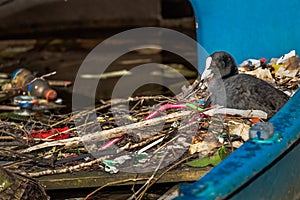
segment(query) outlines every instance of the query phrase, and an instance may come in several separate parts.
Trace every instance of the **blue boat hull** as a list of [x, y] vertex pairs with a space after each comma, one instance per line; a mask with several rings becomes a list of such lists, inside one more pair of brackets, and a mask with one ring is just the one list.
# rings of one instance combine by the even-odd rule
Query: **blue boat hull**
[[200, 44], [209, 54], [221, 50], [226, 51], [233, 55], [238, 64], [249, 58], [254, 58], [258, 59], [262, 57], [269, 59], [273, 57], [278, 57], [294, 49], [300, 53], [300, 14], [299, 10], [300, 6], [300, 1], [296, 0], [266, 0], [262, 1], [258, 0], [245, 1], [239, 0], [190, 0], [193, 7], [196, 18], [197, 26], [197, 39]]
[[[234, 152], [227, 158], [203, 177], [193, 184], [182, 185], [180, 189], [180, 195], [175, 199], [179, 200], [192, 199], [222, 199], [226, 198], [235, 199], [300, 199], [300, 159], [297, 158], [300, 154], [299, 136], [300, 130], [300, 93], [299, 89], [296, 93], [287, 103], [269, 122], [274, 125], [274, 133], [279, 139], [272, 143], [268, 144], [263, 144], [251, 141], [247, 142]], [[278, 0], [276, 1], [242, 1], [234, 0], [224, 1], [218, 0], [212, 1], [190, 0], [194, 9], [198, 25], [197, 34], [197, 41], [210, 53], [220, 50], [228, 51], [240, 62], [248, 58], [265, 56], [269, 58], [272, 56], [276, 57], [292, 49], [296, 49], [300, 53], [300, 11], [299, 13], [300, 1], [295, 0], [287, 1]], [[256, 37], [246, 37], [249, 31], [255, 33]], [[250, 29], [240, 28], [246, 24], [253, 27]], [[260, 15], [262, 21], [257, 21], [256, 15]], [[199, 72], [203, 71], [199, 60]], [[262, 33], [268, 31], [268, 35]]]
[[288, 149], [286, 153], [285, 153], [265, 170], [262, 171], [260, 175], [255, 177], [244, 186], [239, 189], [232, 194], [230, 199], [237, 200], [244, 199], [242, 200], [265, 199], [278, 199], [285, 200], [300, 199], [300, 161], [298, 157], [300, 154], [300, 146], [299, 140]]
[[300, 193], [300, 159], [298, 159], [300, 148], [299, 142], [300, 124], [300, 89], [295, 94], [276, 115], [268, 121], [274, 125], [274, 134], [280, 138], [273, 143], [267, 144], [257, 143], [252, 141], [248, 141], [203, 177], [193, 184], [182, 186], [180, 195], [176, 200], [191, 199], [214, 199], [231, 197], [233, 199], [296, 199]]

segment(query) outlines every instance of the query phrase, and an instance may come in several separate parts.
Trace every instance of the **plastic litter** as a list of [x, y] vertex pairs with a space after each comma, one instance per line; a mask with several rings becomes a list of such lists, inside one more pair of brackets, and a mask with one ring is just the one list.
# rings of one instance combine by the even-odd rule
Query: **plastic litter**
[[119, 163], [117, 161], [113, 160], [104, 160], [103, 163], [105, 166], [105, 172], [107, 172], [111, 174], [115, 174], [119, 172], [119, 169], [115, 166]]
[[296, 56], [296, 52], [297, 51], [293, 50], [288, 53], [279, 58], [276, 63], [278, 65], [284, 63], [290, 58], [294, 56]]
[[51, 89], [47, 81], [42, 78], [36, 78], [29, 70], [22, 68], [14, 71], [11, 76], [11, 82], [2, 86], [2, 91], [7, 91], [12, 93], [14, 91], [23, 92], [30, 96], [33, 96], [39, 98], [44, 98], [51, 101], [55, 100], [57, 96], [57, 94], [55, 90]]
[[279, 68], [275, 74], [276, 76], [283, 77], [292, 77], [290, 78], [296, 77], [300, 69], [300, 61], [298, 56], [291, 56], [293, 57], [289, 57], [283, 65]]
[[159, 113], [168, 109], [185, 108], [187, 108], [186, 104], [166, 104], [164, 105], [159, 107], [159, 109], [154, 111], [144, 118], [147, 120], [152, 118], [158, 115]]
[[275, 80], [272, 75], [269, 69], [266, 69], [258, 68], [252, 71], [245, 72], [245, 74], [253, 75], [254, 76], [260, 79], [264, 80], [268, 82], [274, 83], [275, 81]]
[[245, 141], [247, 141], [249, 138], [249, 134], [250, 126], [248, 124], [242, 123], [238, 123], [238, 124], [231, 126], [230, 127], [230, 134], [235, 134], [239, 136]]
[[261, 60], [259, 59], [260, 60], [254, 59], [248, 59], [244, 61], [240, 64], [240, 68], [241, 67], [249, 66], [254, 68], [255, 69], [261, 66]]
[[265, 122], [260, 122], [258, 123], [257, 123], [253, 126], [250, 128], [249, 137], [249, 138], [253, 140], [253, 139], [262, 140], [267, 140], [271, 138], [274, 134], [274, 127], [271, 123]]
[[[139, 163], [146, 163], [148, 160], [148, 153], [143, 152], [145, 153], [136, 154], [135, 157], [136, 161]], [[138, 163], [137, 165], [139, 165]]]
[[19, 106], [21, 108], [27, 108], [31, 109], [34, 105], [38, 103], [37, 99], [35, 97], [22, 95], [21, 96], [17, 96], [13, 98], [13, 102], [14, 104]]
[[31, 130], [30, 133], [30, 137], [34, 138], [47, 139], [59, 140], [66, 139], [70, 137], [69, 128], [70, 127], [64, 127], [62, 128], [54, 128], [50, 130], [46, 131], [40, 130]]
[[27, 91], [30, 96], [34, 96], [40, 98], [44, 98], [51, 101], [55, 100], [57, 96], [57, 94], [55, 90], [51, 89], [49, 85], [45, 80], [41, 79], [38, 79], [34, 81], [27, 86]]
[[241, 110], [237, 109], [227, 108], [218, 107], [204, 112], [204, 114], [211, 116], [215, 115], [216, 114], [222, 114], [233, 115], [237, 115], [247, 117], [256, 117], [264, 119], [267, 119], [267, 113], [263, 111], [259, 110]]
[[300, 84], [300, 62], [299, 58], [296, 54], [296, 50], [293, 50], [279, 58], [272, 58], [269, 63], [265, 63], [261, 66], [256, 69], [251, 68], [247, 65], [239, 67], [239, 73], [245, 73], [256, 77], [266, 81], [275, 87], [281, 90], [289, 96], [293, 96], [297, 89]]
[[162, 142], [164, 138], [163, 136], [162, 138], [161, 138], [150, 144], [141, 149], [136, 153], [138, 154], [142, 154], [143, 153], [154, 146]]
[[31, 112], [30, 110], [34, 107], [33, 106], [37, 104], [38, 102], [36, 98], [31, 96], [27, 96], [21, 95], [22, 96], [17, 96], [13, 98], [13, 104], [20, 108], [21, 109], [17, 109], [19, 110], [14, 111], [14, 113], [22, 116], [29, 116]]
[[132, 159], [132, 157], [128, 155], [125, 155], [118, 157], [114, 159], [117, 163], [121, 165], [122, 164], [126, 162], [126, 160], [128, 160]]

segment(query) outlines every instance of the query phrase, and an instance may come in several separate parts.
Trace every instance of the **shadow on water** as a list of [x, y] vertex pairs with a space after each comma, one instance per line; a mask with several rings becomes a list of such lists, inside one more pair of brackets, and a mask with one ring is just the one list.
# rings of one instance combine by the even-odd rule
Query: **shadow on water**
[[[26, 68], [34, 72], [39, 76], [55, 71], [57, 73], [47, 79], [52, 80], [62, 80], [74, 82], [78, 70], [85, 58], [93, 48], [109, 37], [124, 30], [104, 30], [96, 36], [87, 34], [87, 36], [79, 34], [82, 37], [75, 37], [74, 33], [71, 37], [64, 37], [60, 34], [53, 37], [45, 36], [45, 38], [16, 40], [10, 41], [0, 41], [0, 49], [10, 48], [11, 50], [0, 58], [3, 64], [0, 68], [2, 72], [11, 73], [18, 68]], [[129, 52], [121, 56], [108, 66], [105, 72], [111, 72], [125, 70], [129, 70], [141, 65], [149, 63], [158, 63], [170, 66], [177, 70], [187, 78], [191, 83], [197, 77], [197, 73], [189, 63], [181, 57], [170, 52], [153, 50], [153, 52], [142, 53], [134, 51]], [[139, 86], [137, 90], [131, 95], [142, 96], [158, 95], [160, 94], [173, 96], [181, 91], [182, 84], [178, 81], [177, 77], [171, 74], [163, 68], [158, 68], [157, 70], [136, 75], [132, 73], [127, 79], [133, 82], [137, 80], [142, 80], [149, 76], [149, 72], [155, 82], [162, 82], [164, 86], [156, 84], [148, 84]], [[105, 79], [101, 79], [98, 84], [95, 97], [95, 105], [101, 100], [107, 100], [111, 98], [113, 89], [120, 77], [113, 77]], [[58, 97], [61, 98], [66, 106], [61, 112], [66, 113], [71, 112], [72, 102], [72, 96], [73, 86], [68, 87], [54, 87], [58, 93]], [[194, 37], [193, 31], [182, 30], [183, 33], [190, 35]], [[120, 93], [120, 97], [126, 98], [129, 96], [123, 96]]]
[[[105, 188], [104, 188], [93, 196], [92, 200], [101, 200], [106, 199], [123, 200], [129, 198], [133, 193], [133, 191], [137, 191], [141, 186], [142, 185], [136, 185], [133, 187], [132, 185], [128, 186], [113, 186]], [[53, 199], [58, 200], [62, 200], [66, 199], [67, 196], [68, 199], [75, 198], [83, 198], [85, 197], [92, 192], [98, 188], [84, 188], [79, 190], [77, 188], [76, 193], [74, 193], [74, 189], [66, 190], [50, 190], [46, 193]], [[144, 197], [144, 199], [152, 200], [156, 200], [157, 199], [162, 195], [169, 189], [179, 183], [167, 183], [165, 184], [157, 184], [149, 188]]]

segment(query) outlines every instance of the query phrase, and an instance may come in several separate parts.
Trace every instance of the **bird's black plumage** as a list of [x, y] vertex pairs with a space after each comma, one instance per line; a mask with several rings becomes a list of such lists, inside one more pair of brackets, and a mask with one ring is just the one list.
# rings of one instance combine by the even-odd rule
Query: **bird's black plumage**
[[238, 74], [238, 70], [235, 62], [232, 56], [225, 52], [214, 52], [207, 60], [207, 65], [205, 71], [203, 72], [202, 79], [208, 80], [208, 90], [211, 92], [210, 103], [224, 106], [229, 108], [233, 108], [247, 110], [251, 109], [264, 111], [268, 114], [268, 118], [272, 117], [288, 100], [289, 98], [286, 94], [264, 81], [253, 76], [245, 74]]

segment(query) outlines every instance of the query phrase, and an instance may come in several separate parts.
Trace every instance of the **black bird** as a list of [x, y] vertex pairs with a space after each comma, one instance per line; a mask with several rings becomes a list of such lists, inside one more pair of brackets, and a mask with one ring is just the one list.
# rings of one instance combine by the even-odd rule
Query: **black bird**
[[236, 63], [231, 55], [225, 52], [215, 52], [206, 59], [206, 68], [202, 75], [201, 79], [208, 81], [208, 90], [211, 94], [208, 103], [220, 105], [229, 108], [233, 108], [245, 110], [261, 110], [267, 113], [269, 119], [287, 102], [289, 98], [286, 94], [264, 81], [253, 76], [245, 74], [239, 74]]

